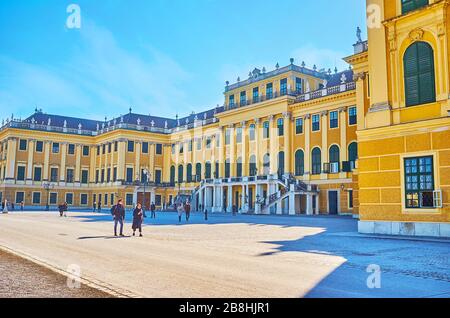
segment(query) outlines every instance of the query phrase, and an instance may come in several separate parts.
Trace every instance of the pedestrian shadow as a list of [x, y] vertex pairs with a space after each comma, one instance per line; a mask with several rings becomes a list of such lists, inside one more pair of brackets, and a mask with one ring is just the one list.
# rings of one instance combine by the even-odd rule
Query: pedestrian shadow
[[130, 236], [85, 236], [81, 237], [78, 237], [77, 240], [82, 240], [99, 239], [122, 239], [132, 237]]
[[[330, 271], [322, 277], [319, 277], [316, 284], [302, 297], [311, 298], [382, 298], [426, 297], [450, 292], [450, 260], [448, 256], [450, 252], [450, 244], [443, 242], [435, 242], [400, 240], [393, 238], [375, 238], [362, 235], [345, 235], [345, 231], [331, 231], [325, 226], [322, 231], [292, 240], [274, 241], [260, 241], [260, 243], [269, 244], [270, 249], [255, 256], [258, 257], [271, 257], [284, 253], [297, 253], [308, 265], [326, 266]], [[381, 288], [372, 288], [373, 278], [377, 278], [378, 272], [380, 276]]]

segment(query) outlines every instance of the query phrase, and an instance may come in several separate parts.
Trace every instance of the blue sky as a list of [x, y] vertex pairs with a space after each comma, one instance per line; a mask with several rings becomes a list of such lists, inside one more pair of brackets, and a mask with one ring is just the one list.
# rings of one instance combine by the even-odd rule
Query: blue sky
[[[35, 107], [42, 108], [44, 112], [97, 119], [110, 118], [127, 112], [130, 105], [137, 113], [173, 117], [207, 109], [223, 103], [223, 92], [226, 79], [233, 83], [238, 76], [245, 78], [250, 70], [256, 67], [271, 70], [277, 62], [282, 66], [287, 65], [292, 56], [298, 65], [304, 60], [309, 67], [316, 63], [319, 68], [346, 68], [341, 58], [352, 53], [352, 45], [356, 40], [355, 29], [360, 25], [365, 38], [365, 1], [359, 0], [258, 0], [69, 0], [0, 0], [0, 119], [12, 115], [24, 118], [32, 113]], [[68, 29], [66, 8], [73, 2], [81, 7], [81, 29]]]

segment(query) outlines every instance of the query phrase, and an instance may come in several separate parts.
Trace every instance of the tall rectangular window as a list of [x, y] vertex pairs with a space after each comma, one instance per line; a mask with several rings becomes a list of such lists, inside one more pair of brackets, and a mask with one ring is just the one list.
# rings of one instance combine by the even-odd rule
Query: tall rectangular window
[[68, 154], [70, 155], [74, 155], [75, 153], [75, 145], [73, 144], [69, 144], [68, 147]]
[[255, 103], [259, 102], [259, 87], [255, 87], [254, 89], [253, 87], [253, 93], [252, 97], [253, 99], [253, 103]]
[[266, 99], [272, 99], [273, 97], [273, 83], [268, 83], [266, 86]]
[[50, 170], [50, 181], [53, 182], [58, 182], [58, 168], [54, 167], [53, 166]]
[[74, 169], [70, 168], [66, 170], [66, 182], [71, 183], [75, 182], [74, 181]]
[[163, 151], [162, 150], [162, 144], [156, 144], [156, 150], [155, 148], [156, 155], [162, 155]]
[[295, 122], [296, 126], [295, 124], [296, 130], [296, 134], [302, 134], [303, 132], [303, 118], [297, 118]]
[[39, 192], [33, 192], [32, 195], [32, 203], [37, 205], [41, 203], [41, 193]]
[[18, 166], [17, 169], [17, 176], [16, 180], [23, 181], [25, 180], [25, 166]]
[[52, 192], [48, 195], [50, 195], [49, 200], [49, 204], [53, 205], [58, 203], [57, 202], [58, 194], [56, 192]]
[[37, 141], [36, 144], [36, 152], [40, 152], [39, 153], [43, 152], [43, 142], [41, 141]]
[[147, 154], [149, 153], [149, 143], [147, 142], [143, 142], [142, 145], [142, 153]]
[[357, 108], [355, 107], [350, 107], [348, 111], [349, 121], [349, 125], [353, 125], [357, 124]]
[[134, 141], [128, 141], [127, 148], [129, 153], [130, 152], [134, 152]]
[[228, 129], [228, 127], [225, 131], [225, 145], [229, 145], [230, 144], [231, 136], [231, 129]]
[[316, 114], [312, 116], [312, 131], [319, 131], [320, 129], [320, 115], [318, 114]]
[[56, 154], [59, 153], [60, 144], [58, 143], [52, 143], [52, 153]]
[[434, 184], [433, 167], [433, 157], [431, 156], [422, 157], [406, 158], [404, 160], [405, 182], [406, 208], [431, 208], [434, 206], [433, 199]]
[[336, 128], [338, 128], [338, 112], [336, 111], [331, 111], [329, 114], [330, 127], [331, 129]]
[[235, 100], [234, 95], [230, 95], [229, 98], [229, 107], [232, 108], [235, 106]]
[[250, 141], [254, 141], [255, 139], [255, 124], [250, 124], [249, 129], [249, 139]]
[[161, 170], [155, 170], [155, 183], [157, 184], [161, 184], [161, 178], [162, 174]]
[[128, 206], [132, 206], [133, 204], [133, 194], [131, 194], [127, 193], [126, 196], [125, 204]]
[[133, 168], [129, 168], [129, 166], [126, 170], [126, 182], [130, 183], [133, 182]]
[[196, 141], [196, 148], [198, 151], [202, 149], [202, 139], [200, 138], [199, 137]]
[[243, 128], [240, 127], [236, 128], [236, 143], [242, 143], [242, 129]]
[[241, 106], [245, 106], [247, 104], [246, 91], [242, 91], [240, 94], [240, 104]]
[[283, 96], [287, 94], [287, 79], [285, 78], [286, 79], [281, 79], [280, 84], [280, 95]]
[[83, 193], [84, 194], [80, 194], [80, 205], [87, 205], [88, 203], [88, 195]]
[[270, 126], [269, 121], [265, 121], [263, 124], [263, 138], [266, 139], [270, 137], [270, 128], [269, 128]]
[[34, 167], [34, 174], [33, 181], [34, 181], [38, 182], [42, 180], [42, 168], [40, 167]]
[[23, 139], [20, 139], [19, 142], [19, 150], [22, 151], [26, 151], [27, 149], [27, 140]]
[[89, 174], [88, 170], [82, 170], [81, 173], [81, 183], [83, 184], [87, 184], [88, 182], [88, 172]]
[[25, 196], [24, 192], [20, 191], [21, 192], [16, 192], [16, 198], [15, 203], [17, 204], [21, 204], [19, 203], [24, 202]]
[[303, 93], [302, 86], [302, 79], [298, 77], [296, 77], [295, 84], [296, 93], [298, 94], [302, 94]]
[[279, 118], [277, 121], [278, 136], [284, 136], [284, 122], [283, 118]]
[[117, 167], [114, 167], [113, 170], [113, 182], [116, 182], [117, 180]]
[[112, 144], [110, 143], [108, 143], [108, 153], [111, 153], [112, 151]]
[[65, 198], [65, 202], [69, 205], [73, 205], [73, 193], [66, 193]]
[[89, 146], [83, 146], [82, 153], [83, 156], [89, 156]]

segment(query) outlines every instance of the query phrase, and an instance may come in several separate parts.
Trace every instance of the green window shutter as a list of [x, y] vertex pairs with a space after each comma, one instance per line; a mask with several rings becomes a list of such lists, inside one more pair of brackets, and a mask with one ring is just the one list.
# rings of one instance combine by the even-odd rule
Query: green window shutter
[[402, 0], [402, 14], [404, 14], [417, 9], [425, 6], [429, 4], [429, 0]]
[[430, 103], [435, 101], [434, 60], [433, 51], [430, 45], [424, 42], [416, 42], [409, 47], [405, 53], [404, 58], [405, 92], [406, 106], [412, 106], [422, 104]]

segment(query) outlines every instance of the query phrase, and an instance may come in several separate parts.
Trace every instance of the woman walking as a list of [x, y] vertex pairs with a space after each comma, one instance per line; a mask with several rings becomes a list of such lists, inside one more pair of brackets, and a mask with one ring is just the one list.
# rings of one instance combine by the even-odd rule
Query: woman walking
[[67, 213], [66, 213], [68, 209], [68, 206], [66, 202], [63, 203], [58, 206], [59, 214], [60, 212], [60, 217], [67, 217]]
[[143, 215], [143, 211], [142, 206], [139, 202], [136, 206], [136, 207], [133, 212], [133, 222], [132, 226], [133, 232], [133, 236], [135, 236], [136, 229], [139, 229], [139, 236], [142, 237], [142, 229]]
[[184, 208], [183, 209], [183, 204], [180, 202], [179, 201], [177, 208], [179, 223], [181, 223], [182, 216]]

